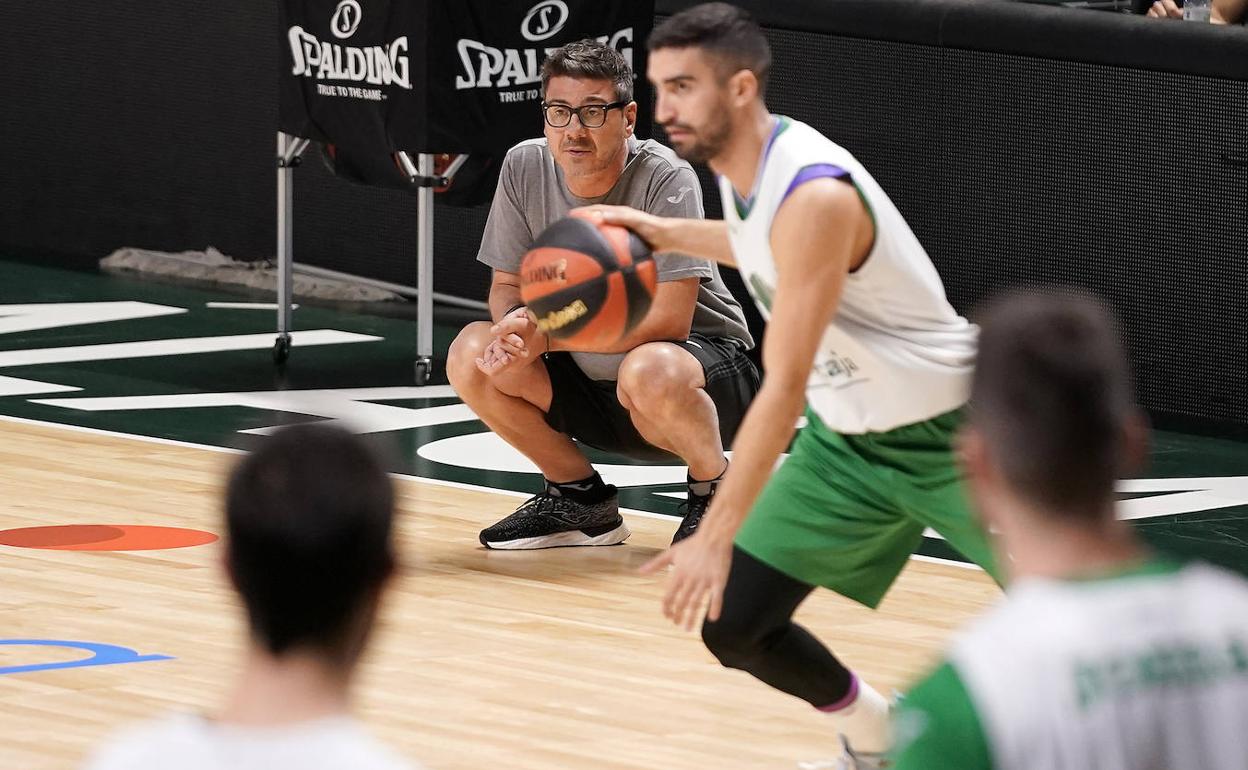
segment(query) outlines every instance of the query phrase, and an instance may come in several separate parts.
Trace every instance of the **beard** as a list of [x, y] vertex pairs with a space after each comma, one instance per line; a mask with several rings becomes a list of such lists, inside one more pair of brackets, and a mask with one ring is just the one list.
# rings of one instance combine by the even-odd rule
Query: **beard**
[[671, 124], [670, 128], [677, 128], [688, 133], [689, 138], [683, 146], [678, 146], [673, 143], [673, 148], [681, 158], [691, 163], [705, 164], [718, 155], [726, 144], [731, 132], [730, 122], [724, 109], [715, 111], [717, 117], [700, 131], [695, 131], [692, 127], [680, 124]]

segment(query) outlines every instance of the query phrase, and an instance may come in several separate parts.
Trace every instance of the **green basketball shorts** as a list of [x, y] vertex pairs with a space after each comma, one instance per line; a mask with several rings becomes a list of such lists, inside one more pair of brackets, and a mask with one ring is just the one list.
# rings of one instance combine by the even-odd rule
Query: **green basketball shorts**
[[874, 609], [921, 541], [926, 526], [938, 531], [954, 548], [1002, 582], [986, 536], [970, 512], [960, 471], [956, 465], [951, 443], [962, 416], [961, 409], [886, 432], [851, 435], [840, 434], [828, 429], [812, 411], [807, 410], [808, 424], [799, 431], [792, 453], [770, 480], [737, 535], [736, 545], [757, 559], [804, 583], [826, 587]]

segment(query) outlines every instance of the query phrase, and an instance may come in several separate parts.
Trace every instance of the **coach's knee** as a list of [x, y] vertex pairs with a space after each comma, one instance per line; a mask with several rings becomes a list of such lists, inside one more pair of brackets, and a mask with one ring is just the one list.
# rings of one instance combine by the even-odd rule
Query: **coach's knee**
[[462, 398], [466, 391], [470, 391], [484, 383], [487, 378], [476, 366], [476, 360], [482, 356], [486, 348], [494, 338], [490, 331], [492, 325], [487, 322], [474, 322], [464, 327], [452, 343], [448, 351], [447, 366], [448, 381]]
[[693, 357], [676, 346], [669, 343], [647, 343], [636, 348], [628, 353], [620, 365], [617, 383], [617, 394], [622, 404], [631, 410], [639, 410], [644, 413], [681, 403], [684, 394], [701, 387], [703, 379], [701, 367]]
[[722, 616], [718, 621], [704, 621], [701, 631], [703, 641], [707, 648], [725, 667], [749, 671], [753, 661], [766, 651], [766, 632], [748, 620]]

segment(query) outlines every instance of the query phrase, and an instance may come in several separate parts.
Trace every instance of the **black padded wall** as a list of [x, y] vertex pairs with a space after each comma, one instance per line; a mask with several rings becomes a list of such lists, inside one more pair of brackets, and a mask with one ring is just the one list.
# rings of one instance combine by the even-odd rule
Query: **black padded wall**
[[1008, 287], [1062, 283], [1091, 290], [1111, 304], [1119, 318], [1143, 403], [1158, 412], [1248, 422], [1248, 326], [1240, 304], [1248, 292], [1248, 167], [1248, 82], [1003, 54], [849, 38], [809, 32], [769, 30], [776, 60], [770, 108], [807, 121], [855, 153], [888, 191], [934, 259], [955, 305], [968, 314], [989, 294]]
[[[1007, 286], [1060, 282], [1090, 288], [1118, 311], [1144, 405], [1157, 412], [1248, 424], [1248, 371], [1242, 305], [1248, 233], [1248, 31], [982, 0], [740, 0], [756, 11], [776, 49], [770, 106], [816, 126], [859, 156], [895, 200], [933, 256], [957, 307], [970, 313], [987, 294]], [[115, 2], [104, 5], [12, 0], [0, 4], [0, 153], [0, 256], [103, 256], [122, 245], [174, 250], [214, 246], [243, 258], [268, 257], [274, 251], [275, 9], [234, 0], [209, 5]], [[297, 260], [405, 284], [414, 281], [414, 199], [403, 193], [362, 188], [332, 179], [312, 155], [295, 176]], [[486, 210], [438, 207], [434, 282], [439, 291], [482, 298], [488, 277], [473, 259]], [[717, 192], [706, 186], [708, 215], [718, 214]], [[658, 5], [667, 14], [690, 3], [674, 0]]]

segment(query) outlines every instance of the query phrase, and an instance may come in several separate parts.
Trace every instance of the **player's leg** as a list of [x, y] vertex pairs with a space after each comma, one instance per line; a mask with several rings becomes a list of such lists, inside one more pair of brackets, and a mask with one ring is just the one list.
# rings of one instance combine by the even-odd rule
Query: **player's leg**
[[467, 326], [453, 342], [448, 358], [448, 376], [457, 393], [495, 433], [532, 460], [546, 477], [543, 490], [520, 506], [514, 513], [479, 533], [481, 543], [494, 549], [526, 549], [576, 545], [608, 545], [624, 541], [630, 534], [619, 512], [615, 487], [604, 484], [570, 436], [551, 424], [551, 413], [577, 409], [579, 393], [567, 384], [571, 377], [560, 359], [545, 357], [513, 371], [487, 377], [476, 368], [475, 361], [492, 339], [488, 324], [478, 323]]
[[963, 416], [959, 410], [885, 434], [877, 439], [875, 449], [887, 462], [893, 475], [888, 484], [896, 504], [921, 525], [936, 530], [947, 543], [968, 559], [980, 566], [1000, 584], [1003, 578], [987, 534], [972, 512], [961, 472], [957, 465], [953, 442]]
[[649, 443], [663, 448], [681, 458], [689, 467], [687, 499], [673, 543], [693, 533], [728, 465], [724, 453], [760, 385], [757, 371], [741, 347], [732, 342], [693, 335], [680, 343], [657, 342], [639, 346], [626, 356], [620, 368], [617, 395], [639, 434]]
[[719, 622], [705, 625], [708, 647], [728, 652], [721, 660], [805, 701], [829, 715], [835, 728], [858, 753], [875, 754], [888, 747], [888, 703], [864, 681], [851, 673], [815, 638], [791, 620], [792, 613], [813, 586], [824, 586], [873, 608], [877, 605], [921, 538], [922, 527], [896, 508], [884, 493], [868, 461], [859, 455], [852, 440], [831, 432], [808, 413], [809, 424], [800, 433], [789, 458], [773, 476], [737, 536], [737, 548]]
[[772, 687], [802, 699], [833, 717], [836, 729], [858, 750], [877, 753], [887, 749], [889, 708], [887, 700], [848, 669], [812, 634], [792, 620], [793, 613], [814, 587], [786, 575], [736, 547], [720, 619], [704, 623], [701, 635], [708, 648], [724, 666], [745, 671]]

